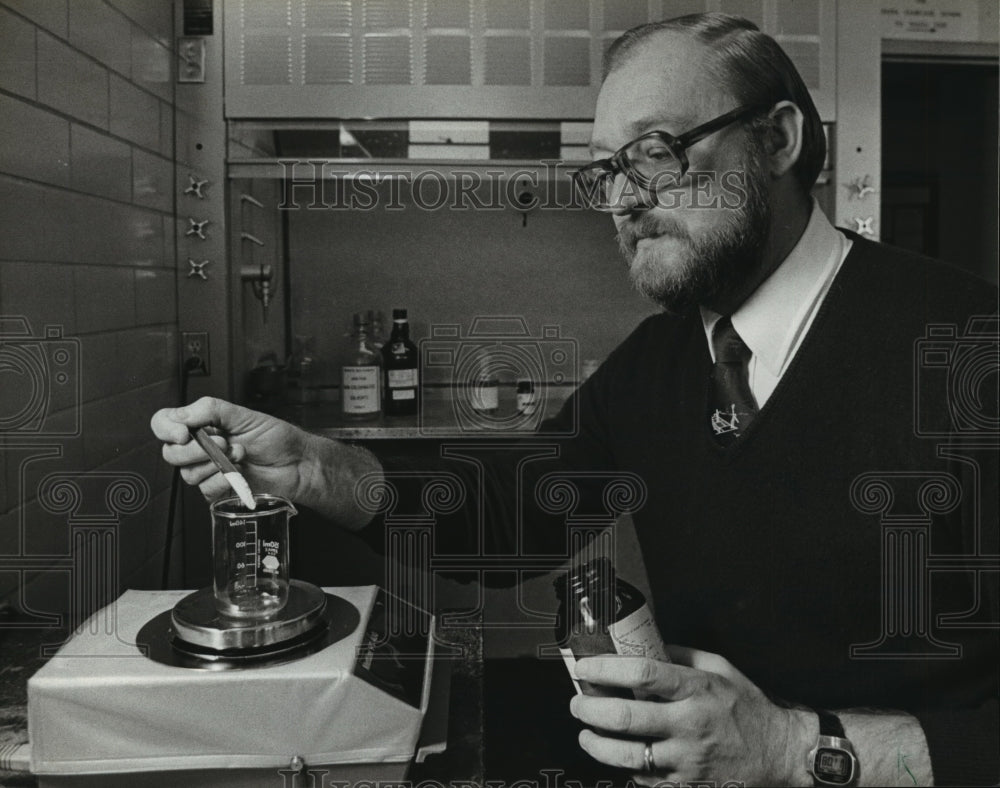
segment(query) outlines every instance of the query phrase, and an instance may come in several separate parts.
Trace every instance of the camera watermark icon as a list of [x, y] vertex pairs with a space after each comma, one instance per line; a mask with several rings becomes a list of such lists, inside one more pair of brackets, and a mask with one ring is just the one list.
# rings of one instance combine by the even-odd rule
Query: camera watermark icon
[[915, 347], [914, 427], [916, 435], [923, 437], [959, 436], [963, 437], [1000, 438], [1000, 413], [998, 407], [996, 386], [1000, 375], [1000, 319], [996, 316], [972, 316], [962, 332], [956, 324], [932, 324], [927, 326], [926, 335], [917, 341]]
[[61, 326], [47, 325], [40, 336], [33, 336], [28, 320], [22, 316], [0, 316], [0, 437], [78, 437], [81, 430], [80, 406], [82, 400], [80, 370], [80, 343], [78, 339], [64, 337]]
[[[576, 340], [562, 336], [560, 326], [543, 326], [539, 336], [531, 336], [526, 319], [519, 316], [481, 316], [474, 319], [467, 334], [459, 324], [432, 324], [430, 337], [420, 341], [420, 358], [425, 381], [437, 381], [444, 397], [436, 398], [425, 395], [421, 398], [420, 430], [424, 434], [442, 437], [489, 433], [500, 434], [505, 437], [533, 434], [579, 379], [579, 356]], [[570, 419], [553, 428], [552, 435], [571, 435], [577, 432], [577, 420], [575, 412]]]

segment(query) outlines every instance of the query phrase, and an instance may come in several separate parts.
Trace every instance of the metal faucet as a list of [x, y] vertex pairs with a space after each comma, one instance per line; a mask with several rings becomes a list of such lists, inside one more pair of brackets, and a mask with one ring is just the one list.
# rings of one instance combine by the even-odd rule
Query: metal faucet
[[263, 309], [263, 319], [266, 324], [268, 309], [272, 295], [273, 270], [271, 264], [262, 264], [258, 266], [252, 265], [243, 265], [240, 270], [240, 277], [242, 282], [250, 282], [254, 296], [261, 301]]

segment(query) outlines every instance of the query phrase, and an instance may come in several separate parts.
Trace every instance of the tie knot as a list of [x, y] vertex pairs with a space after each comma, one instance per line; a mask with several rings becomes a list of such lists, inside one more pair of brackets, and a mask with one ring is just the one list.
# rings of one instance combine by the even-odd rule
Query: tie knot
[[751, 357], [751, 351], [739, 335], [733, 326], [730, 318], [724, 317], [716, 324], [713, 331], [713, 347], [717, 363], [745, 363]]

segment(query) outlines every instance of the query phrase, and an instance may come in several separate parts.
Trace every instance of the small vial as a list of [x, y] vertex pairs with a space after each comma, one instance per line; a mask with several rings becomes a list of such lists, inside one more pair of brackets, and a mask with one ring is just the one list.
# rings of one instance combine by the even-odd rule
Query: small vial
[[519, 378], [516, 384], [516, 408], [518, 413], [525, 415], [531, 415], [535, 413], [537, 408], [537, 396], [535, 390], [533, 381], [526, 378]]

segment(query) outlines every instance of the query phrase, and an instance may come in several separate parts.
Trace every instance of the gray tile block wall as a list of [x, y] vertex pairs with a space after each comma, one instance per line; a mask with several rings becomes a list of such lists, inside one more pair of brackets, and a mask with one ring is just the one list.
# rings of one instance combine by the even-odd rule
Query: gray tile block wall
[[[65, 0], [0, 0], [0, 62], [0, 146], [0, 316], [23, 315], [35, 337], [43, 337], [46, 325], [62, 325], [61, 339], [78, 352], [79, 376], [70, 384], [52, 385], [43, 426], [51, 432], [75, 433], [41, 442], [59, 448], [60, 457], [37, 457], [6, 445], [0, 454], [0, 599], [24, 597], [38, 611], [64, 611], [70, 600], [68, 577], [64, 571], [36, 572], [24, 578], [3, 565], [3, 555], [22, 550], [67, 555], [72, 539], [66, 515], [48, 513], [36, 498], [41, 480], [54, 471], [77, 474], [96, 469], [136, 471], [150, 482], [153, 498], [141, 514], [122, 519], [118, 553], [121, 574], [149, 584], [160, 576], [154, 554], [161, 553], [170, 474], [147, 427], [154, 410], [177, 402], [176, 268], [173, 224], [173, 90], [172, 75], [173, 3], [169, 0], [74, 0], [72, 11]], [[6, 414], [31, 392], [11, 385], [0, 379], [0, 412]], [[17, 530], [23, 516], [31, 534], [22, 541]]]
[[129, 145], [106, 135], [73, 123], [71, 130], [71, 182], [74, 189], [120, 201], [127, 202], [131, 200], [133, 183], [132, 172], [132, 151]]
[[68, 186], [70, 181], [69, 122], [63, 118], [52, 114], [29, 103], [0, 93], [0, 172], [55, 185]]
[[72, 0], [69, 6], [69, 41], [74, 47], [96, 59], [109, 68], [127, 77], [131, 75], [131, 38], [132, 24], [124, 15], [100, 0]]
[[[163, 153], [161, 146], [161, 101], [151, 94], [139, 88], [116, 74], [111, 74], [110, 79], [110, 119], [109, 128], [112, 133], [151, 150], [158, 150]], [[170, 116], [169, 105], [163, 105], [166, 109], [165, 115]]]
[[36, 92], [35, 30], [34, 26], [0, 6], [0, 52], [4, 53], [0, 61], [0, 88], [33, 98]]
[[68, 28], [68, 0], [7, 0], [3, 0], [2, 4], [17, 12], [41, 27], [61, 37], [66, 39]]
[[108, 73], [106, 69], [61, 41], [39, 30], [37, 43], [38, 53], [38, 100], [43, 103], [69, 115], [104, 129], [108, 128]]

